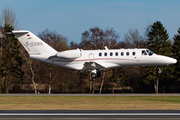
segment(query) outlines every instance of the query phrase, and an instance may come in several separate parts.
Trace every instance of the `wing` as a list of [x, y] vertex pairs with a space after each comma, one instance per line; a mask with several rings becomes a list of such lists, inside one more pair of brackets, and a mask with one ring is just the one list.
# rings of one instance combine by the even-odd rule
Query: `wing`
[[82, 70], [91, 70], [100, 69], [98, 70], [107, 69], [105, 67], [95, 62], [85, 62], [84, 64], [84, 68], [83, 66]]

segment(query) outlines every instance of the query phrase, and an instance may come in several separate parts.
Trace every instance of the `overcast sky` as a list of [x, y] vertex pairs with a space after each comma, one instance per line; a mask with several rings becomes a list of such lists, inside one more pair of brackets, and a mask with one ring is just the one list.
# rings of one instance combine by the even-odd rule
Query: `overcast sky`
[[151, 24], [156, 21], [161, 21], [164, 26], [167, 30], [169, 34], [171, 40], [176, 33], [177, 35], [177, 30], [180, 26], [180, 0], [0, 0], [0, 8], [1, 12], [6, 6], [15, 11], [16, 15], [19, 25], [21, 29], [28, 30], [32, 32], [37, 35], [39, 31], [40, 32], [47, 28], [60, 34], [68, 38], [69, 42], [73, 41], [77, 43], [81, 42], [81, 35], [84, 31], [97, 26], [102, 29], [111, 28], [115, 28], [113, 29], [120, 34], [120, 40], [123, 40], [124, 36], [128, 31], [130, 29], [138, 29], [141, 35], [144, 35], [144, 31], [148, 24]]

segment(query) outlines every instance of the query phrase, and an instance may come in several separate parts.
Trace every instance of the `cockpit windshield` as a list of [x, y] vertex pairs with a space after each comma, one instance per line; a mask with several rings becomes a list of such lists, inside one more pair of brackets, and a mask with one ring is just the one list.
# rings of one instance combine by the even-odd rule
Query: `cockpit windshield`
[[142, 55], [147, 55], [147, 52], [144, 50], [142, 50]]
[[146, 50], [149, 54], [149, 56], [153, 55], [154, 53], [150, 50]]

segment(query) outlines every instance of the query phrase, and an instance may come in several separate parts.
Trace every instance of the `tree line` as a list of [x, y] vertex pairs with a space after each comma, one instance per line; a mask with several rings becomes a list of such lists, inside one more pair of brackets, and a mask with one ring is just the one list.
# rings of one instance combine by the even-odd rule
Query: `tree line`
[[68, 39], [55, 31], [53, 31], [46, 29], [36, 35], [58, 51], [62, 51], [70, 49], [76, 49], [78, 48], [86, 50], [102, 49], [106, 46], [110, 49], [133, 48], [148, 48], [157, 54], [164, 55], [175, 58], [178, 61], [175, 65], [159, 67], [164, 71], [160, 74], [158, 72], [158, 67], [123, 67], [105, 70], [101, 72], [101, 77], [94, 79], [96, 80], [91, 81], [89, 77], [89, 72], [76, 71], [69, 69], [64, 68], [51, 65], [34, 60], [30, 59], [28, 54], [18, 41], [12, 33], [11, 35], [12, 30], [18, 29], [16, 17], [15, 12], [8, 8], [5, 8], [2, 12], [0, 23], [0, 93], [50, 93], [88, 93], [92, 92], [90, 89], [92, 85], [93, 93], [165, 93], [175, 93], [180, 92], [180, 64], [179, 66], [180, 54], [179, 50], [180, 42], [180, 27], [177, 31], [172, 40], [169, 37], [167, 30], [160, 21], [155, 21], [153, 24], [147, 25], [144, 37], [140, 35], [137, 29], [130, 29], [124, 36], [123, 40], [121, 40], [118, 32], [111, 28], [102, 29], [98, 27], [93, 27], [88, 30], [82, 31], [82, 37], [80, 43], [77, 43], [73, 41], [68, 44]]

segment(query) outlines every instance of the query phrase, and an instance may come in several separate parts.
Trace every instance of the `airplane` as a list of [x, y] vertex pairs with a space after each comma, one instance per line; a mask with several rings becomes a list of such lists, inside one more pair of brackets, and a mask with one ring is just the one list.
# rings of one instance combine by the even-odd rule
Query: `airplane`
[[173, 58], [161, 55], [158, 55], [154, 53], [150, 50], [145, 48], [137, 49], [138, 48], [132, 49], [108, 49], [105, 45], [105, 49], [101, 50], [85, 50], [77, 48], [78, 49], [68, 50], [60, 52], [57, 51], [47, 44], [45, 42], [29, 31], [25, 30], [13, 30], [12, 32], [20, 42], [29, 54], [29, 57], [36, 60], [46, 63], [54, 65], [72, 69], [77, 70], [87, 71], [91, 71], [91, 77], [94, 78], [99, 77], [100, 75], [101, 70], [106, 70], [104, 69], [112, 68], [128, 66], [161, 66], [174, 64], [178, 61], [177, 60]]

